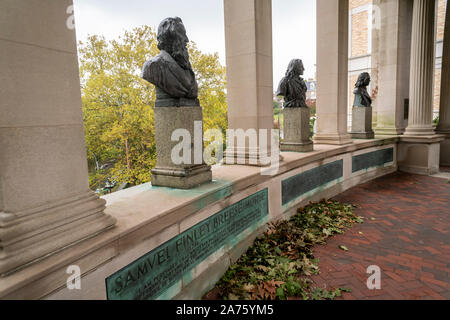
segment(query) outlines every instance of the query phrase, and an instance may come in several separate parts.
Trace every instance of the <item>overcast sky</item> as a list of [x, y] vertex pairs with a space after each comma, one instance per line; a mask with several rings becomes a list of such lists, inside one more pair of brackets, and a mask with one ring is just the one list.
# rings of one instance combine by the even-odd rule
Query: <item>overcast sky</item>
[[[161, 20], [170, 16], [178, 16], [183, 19], [189, 39], [196, 42], [201, 52], [210, 53], [218, 52], [223, 65], [225, 65], [225, 50], [223, 4], [223, 0], [74, 0], [77, 38], [83, 41], [89, 35], [103, 35], [108, 39], [116, 38], [126, 30], [130, 30], [137, 26], [148, 25], [156, 29]], [[274, 86], [275, 90], [289, 63], [292, 58], [299, 58], [303, 60], [306, 69], [305, 78], [314, 77], [315, 69], [316, 36], [315, 13], [315, 0], [272, 0], [273, 12], [273, 44]]]

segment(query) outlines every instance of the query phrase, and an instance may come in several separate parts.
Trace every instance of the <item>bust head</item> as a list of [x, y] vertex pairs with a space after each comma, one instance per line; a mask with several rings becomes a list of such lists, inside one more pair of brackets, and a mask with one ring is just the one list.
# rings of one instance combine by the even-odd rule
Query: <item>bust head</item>
[[367, 91], [367, 87], [370, 83], [370, 77], [369, 73], [365, 72], [364, 72], [359, 75], [359, 76], [357, 81], [355, 85], [355, 88], [353, 92], [355, 95], [355, 100], [353, 105], [355, 106], [366, 107], [370, 107], [372, 102], [371, 98], [368, 92]]
[[181, 104], [185, 106], [199, 106], [198, 95], [198, 86], [195, 78], [195, 74], [189, 61], [189, 56], [187, 46], [189, 40], [186, 34], [186, 31], [181, 19], [177, 17], [164, 19], [159, 25], [157, 35], [158, 47], [162, 52], [148, 61], [143, 65], [142, 78], [155, 85], [156, 89], [156, 101], [155, 106], [180, 106]]
[[165, 51], [171, 55], [178, 64], [182, 67], [186, 69], [190, 69], [189, 57], [187, 48], [187, 44], [189, 40], [186, 34], [186, 31], [182, 21], [179, 17], [170, 17], [163, 20], [160, 24], [157, 32], [158, 48]]
[[292, 78], [294, 77], [298, 77], [304, 74], [304, 67], [301, 59], [292, 59], [289, 64], [286, 73], [286, 77]]
[[357, 81], [355, 85], [355, 87], [359, 88], [362, 87], [367, 87], [369, 84], [371, 79], [369, 73], [365, 72], [364, 72], [360, 74]]

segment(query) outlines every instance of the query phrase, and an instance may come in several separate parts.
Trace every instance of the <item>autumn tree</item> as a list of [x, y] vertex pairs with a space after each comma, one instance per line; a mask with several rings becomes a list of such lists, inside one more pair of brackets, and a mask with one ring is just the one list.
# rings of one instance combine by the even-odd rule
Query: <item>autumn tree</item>
[[[90, 177], [90, 186], [94, 189], [103, 187], [106, 180], [114, 180], [118, 185], [125, 183], [135, 185], [151, 181], [151, 170], [155, 165], [156, 152], [155, 145], [153, 111], [156, 97], [154, 86], [141, 78], [141, 69], [146, 61], [159, 53], [155, 32], [147, 25], [126, 32], [116, 40], [107, 41], [104, 37], [92, 35], [84, 42], [79, 42], [80, 71], [84, 122]], [[204, 129], [217, 128], [225, 132], [227, 125], [225, 91], [225, 69], [220, 63], [217, 54], [202, 54], [194, 43], [189, 43], [191, 63], [199, 84], [199, 97], [204, 113]]]

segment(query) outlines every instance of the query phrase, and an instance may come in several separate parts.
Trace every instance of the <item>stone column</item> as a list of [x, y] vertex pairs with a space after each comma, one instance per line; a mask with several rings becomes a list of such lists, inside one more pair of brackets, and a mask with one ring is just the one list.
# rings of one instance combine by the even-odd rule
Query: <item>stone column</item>
[[441, 93], [440, 100], [439, 121], [436, 132], [446, 136], [445, 140], [441, 143], [440, 158], [440, 165], [450, 166], [450, 89], [449, 91], [450, 85], [450, 5], [447, 4], [444, 35], [442, 63]]
[[379, 56], [381, 17], [380, 7], [382, 0], [372, 0], [372, 20], [375, 24], [371, 26], [371, 49], [372, 49], [370, 58], [371, 62], [371, 68], [370, 72], [372, 85], [371, 85], [372, 105], [373, 112], [372, 113], [372, 128], [376, 127], [377, 123], [378, 100], [379, 82]]
[[434, 25], [435, 17], [435, 0], [414, 0], [411, 51], [410, 80], [410, 88], [409, 115], [408, 126], [405, 132], [406, 135], [430, 135], [434, 134], [432, 123], [433, 80], [434, 64], [434, 51], [435, 41], [434, 33], [435, 29]]
[[376, 125], [374, 128], [376, 135], [399, 135], [403, 133], [407, 125], [407, 111], [409, 95], [409, 85], [411, 38], [412, 14], [412, 9], [413, 1], [407, 0], [387, 0], [383, 1], [377, 1], [377, 6], [374, 12], [376, 21], [374, 28], [379, 28], [378, 37], [378, 45], [372, 47], [378, 51], [373, 53], [377, 56], [378, 72], [378, 77], [377, 82], [378, 88], [378, 92], [374, 100], [376, 107]]
[[428, 174], [432, 174], [439, 171], [439, 161], [440, 143], [444, 136], [436, 135], [433, 130], [432, 121], [433, 83], [434, 61], [434, 51], [435, 43], [434, 39], [435, 23], [435, 0], [414, 0], [413, 13], [410, 72], [410, 85], [409, 116], [408, 126], [404, 134], [401, 138], [398, 153], [398, 157], [400, 170], [416, 173]]
[[0, 2], [0, 111], [0, 275], [5, 275], [80, 241], [95, 235], [114, 225], [114, 219], [104, 214], [105, 201], [97, 197], [89, 188], [81, 102], [75, 31], [71, 24], [71, 10], [72, 0], [32, 0], [26, 1], [4, 0]]
[[236, 162], [257, 165], [263, 165], [260, 158], [266, 154], [266, 148], [260, 148], [260, 142], [258, 134], [260, 129], [267, 129], [267, 150], [271, 147], [270, 131], [273, 127], [273, 82], [272, 59], [272, 11], [271, 0], [224, 0], [225, 39], [226, 44], [227, 85], [228, 125], [229, 129], [241, 129], [249, 133], [255, 129], [257, 144], [246, 143], [245, 147], [238, 144], [238, 139], [232, 138], [227, 139], [229, 144], [225, 154], [225, 163], [231, 164]]
[[320, 144], [347, 144], [352, 143], [351, 137], [347, 132], [347, 110], [348, 66], [348, 18], [349, 5], [348, 0], [317, 0], [317, 58], [317, 131], [314, 137], [314, 142]]

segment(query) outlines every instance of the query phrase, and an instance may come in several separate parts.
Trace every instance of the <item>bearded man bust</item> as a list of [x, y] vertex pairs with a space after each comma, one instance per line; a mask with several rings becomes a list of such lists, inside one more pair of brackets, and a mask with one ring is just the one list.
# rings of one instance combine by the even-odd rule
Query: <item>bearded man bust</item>
[[302, 76], [305, 70], [301, 59], [294, 59], [290, 61], [285, 77], [280, 81], [276, 96], [283, 96], [285, 101], [283, 106], [286, 108], [298, 108], [303, 107], [307, 108], [306, 101], [306, 97], [307, 87], [304, 80], [301, 76]]
[[166, 107], [173, 106], [177, 107], [184, 106], [199, 106], [198, 95], [198, 86], [189, 59], [187, 44], [189, 41], [182, 20], [178, 17], [164, 19], [160, 24], [157, 33], [158, 48], [160, 49], [160, 54], [147, 61], [144, 65], [142, 73], [142, 78], [155, 85], [156, 89], [156, 98], [155, 107]]

